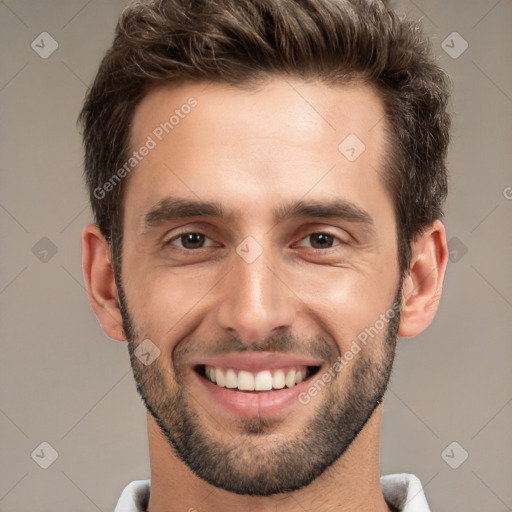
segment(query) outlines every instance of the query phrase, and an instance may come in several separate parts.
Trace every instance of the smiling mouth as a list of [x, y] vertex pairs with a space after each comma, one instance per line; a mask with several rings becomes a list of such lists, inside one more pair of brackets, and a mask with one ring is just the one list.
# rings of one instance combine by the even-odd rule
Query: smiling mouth
[[251, 372], [234, 368], [222, 368], [222, 367], [199, 364], [194, 367], [194, 370], [203, 378], [219, 387], [223, 387], [236, 391], [248, 393], [264, 393], [270, 391], [276, 391], [287, 388], [292, 388], [309, 379], [320, 370], [321, 366], [292, 366], [262, 370], [257, 372]]

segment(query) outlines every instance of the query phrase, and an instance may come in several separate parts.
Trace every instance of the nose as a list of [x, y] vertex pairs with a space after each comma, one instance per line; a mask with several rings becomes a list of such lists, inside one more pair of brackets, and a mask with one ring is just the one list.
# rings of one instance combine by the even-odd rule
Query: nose
[[278, 265], [274, 264], [261, 255], [254, 261], [249, 263], [235, 253], [234, 258], [234, 266], [225, 278], [220, 305], [218, 309], [217, 320], [220, 327], [235, 335], [242, 341], [248, 344], [254, 341], [263, 339], [273, 332], [282, 329], [290, 328], [295, 317], [299, 299], [289, 287], [280, 274]]

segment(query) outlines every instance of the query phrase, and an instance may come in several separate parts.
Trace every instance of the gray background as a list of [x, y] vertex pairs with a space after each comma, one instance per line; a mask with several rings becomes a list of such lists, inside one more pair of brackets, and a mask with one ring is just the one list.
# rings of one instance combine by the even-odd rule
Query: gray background
[[[1, 190], [0, 207], [2, 262], [0, 277], [1, 336], [0, 401], [1, 464], [0, 473], [0, 511], [112, 511], [123, 487], [132, 480], [150, 477], [144, 410], [131, 375], [126, 344], [106, 339], [90, 308], [84, 288], [81, 265], [81, 229], [91, 218], [82, 177], [82, 149], [75, 123], [86, 89], [113, 37], [115, 22], [126, 2], [91, 0], [61, 1], [11, 0], [0, 3]], [[512, 73], [509, 50], [512, 46], [512, 0], [439, 1], [405, 0], [395, 3], [398, 9], [422, 18], [432, 39], [440, 62], [452, 78], [454, 93], [451, 109], [455, 114], [449, 162], [451, 180], [445, 218], [451, 253], [440, 310], [431, 328], [415, 339], [401, 339], [393, 379], [385, 402], [381, 457], [381, 473], [412, 472], [420, 477], [433, 511], [512, 511], [512, 274], [511, 269], [512, 221]], [[31, 46], [32, 40], [42, 46], [40, 34], [46, 31], [58, 42], [58, 49], [44, 60]], [[42, 442], [48, 442], [59, 455], [46, 470], [38, 465], [52, 450], [39, 457]], [[465, 42], [452, 32], [458, 32], [469, 46], [460, 56]], [[49, 39], [45, 39], [44, 52], [51, 48]]]

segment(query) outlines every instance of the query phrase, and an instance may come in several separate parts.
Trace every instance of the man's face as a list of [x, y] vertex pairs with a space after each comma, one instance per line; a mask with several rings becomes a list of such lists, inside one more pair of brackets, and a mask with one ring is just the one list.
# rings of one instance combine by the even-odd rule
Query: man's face
[[[199, 476], [215, 486], [240, 494], [266, 495], [295, 490], [311, 483], [344, 453], [381, 401], [392, 368], [399, 315], [384, 323], [381, 317], [401, 298], [393, 202], [380, 177], [386, 152], [382, 104], [372, 89], [276, 79], [254, 92], [222, 85], [184, 84], [178, 88], [157, 90], [147, 95], [136, 111], [132, 132], [132, 150], [148, 144], [148, 135], [156, 143], [132, 173], [125, 192], [122, 267], [122, 315], [137, 387], [147, 407], [178, 456]], [[175, 215], [176, 200], [215, 203], [222, 208], [223, 218], [204, 208]], [[159, 356], [146, 366], [135, 354], [138, 344], [148, 339], [160, 350]], [[333, 367], [339, 369], [309, 402], [298, 398]], [[167, 133], [157, 128], [179, 109], [179, 122]], [[198, 102], [194, 108], [181, 108], [191, 96]], [[363, 344], [357, 338], [364, 331], [372, 333]], [[237, 389], [251, 386], [251, 379], [264, 390]]]

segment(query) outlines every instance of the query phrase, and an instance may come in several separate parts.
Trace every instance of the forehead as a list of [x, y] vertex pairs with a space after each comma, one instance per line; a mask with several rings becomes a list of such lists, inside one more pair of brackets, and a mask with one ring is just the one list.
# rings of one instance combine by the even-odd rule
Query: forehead
[[[168, 195], [185, 196], [224, 202], [237, 211], [256, 212], [258, 203], [262, 210], [274, 199], [298, 199], [306, 194], [315, 199], [326, 193], [347, 195], [349, 200], [369, 204], [385, 200], [386, 192], [379, 180], [385, 153], [384, 107], [379, 97], [371, 87], [363, 85], [328, 86], [319, 82], [276, 78], [253, 90], [212, 83], [183, 83], [178, 86], [161, 88], [151, 91], [137, 107], [132, 124], [131, 149], [135, 151], [151, 142], [152, 149], [138, 162], [127, 186], [126, 201], [143, 212]], [[251, 198], [251, 209], [247, 202]]]
[[[331, 136], [335, 141], [350, 128], [365, 142], [375, 145], [379, 136], [379, 129], [372, 133], [377, 123], [383, 119], [385, 113], [382, 101], [373, 87], [361, 84], [330, 86], [318, 81], [307, 82], [289, 78], [274, 78], [259, 86], [241, 88], [212, 82], [200, 83], [183, 82], [178, 85], [157, 88], [146, 95], [136, 109], [132, 125], [132, 145], [137, 148], [151, 132], [160, 132], [158, 124], [170, 121], [172, 133], [186, 136], [200, 128], [207, 130], [213, 128], [204, 143], [232, 134], [239, 138], [248, 137], [254, 138], [272, 137], [278, 145], [286, 142], [287, 138], [294, 142], [299, 141], [314, 149], [318, 148], [321, 141], [330, 142]], [[188, 107], [192, 102], [196, 103], [195, 107]]]

